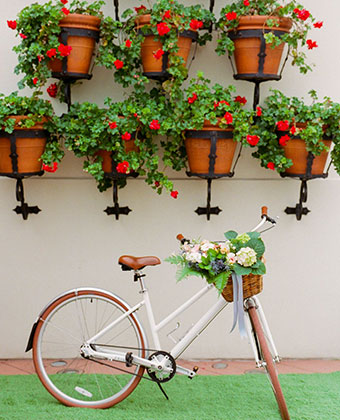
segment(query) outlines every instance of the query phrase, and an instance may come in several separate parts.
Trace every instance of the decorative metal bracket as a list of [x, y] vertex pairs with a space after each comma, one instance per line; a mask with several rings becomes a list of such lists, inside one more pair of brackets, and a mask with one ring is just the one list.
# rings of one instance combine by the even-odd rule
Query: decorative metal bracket
[[312, 167], [315, 156], [309, 151], [307, 159], [307, 168], [305, 174], [285, 174], [287, 173], [279, 174], [283, 177], [287, 177], [298, 178], [301, 180], [300, 194], [299, 201], [295, 207], [286, 207], [285, 212], [287, 214], [295, 214], [298, 221], [300, 221], [303, 215], [307, 215], [310, 211], [307, 207], [303, 207], [303, 203], [307, 203], [308, 194], [307, 181], [310, 180], [320, 178], [324, 178], [324, 179], [328, 177], [328, 172], [329, 168], [328, 166], [327, 172], [320, 175], [312, 175]]
[[120, 207], [118, 201], [118, 182], [117, 179], [113, 180], [113, 198], [114, 206], [109, 207], [109, 206], [103, 211], [108, 215], [115, 215], [115, 219], [119, 221], [119, 215], [127, 215], [132, 211], [128, 206]]
[[218, 138], [232, 138], [233, 135], [231, 131], [229, 132], [225, 132], [209, 130], [189, 130], [185, 133], [187, 138], [203, 138], [210, 139], [209, 167], [209, 172], [205, 174], [203, 173], [195, 173], [188, 171], [186, 173], [188, 177], [196, 176], [203, 179], [206, 179], [208, 184], [207, 187], [207, 207], [199, 207], [194, 211], [199, 215], [206, 215], [208, 222], [211, 215], [218, 215], [222, 210], [216, 206], [211, 208], [211, 185], [213, 179], [218, 179], [224, 177], [233, 177], [235, 168], [241, 153], [241, 148], [240, 150], [231, 172], [221, 174], [217, 174], [214, 172], [215, 168], [215, 164], [217, 156], [216, 152], [217, 142]]
[[44, 130], [15, 130], [10, 134], [4, 131], [0, 131], [0, 137], [8, 137], [10, 140], [10, 148], [11, 152], [10, 155], [12, 167], [12, 172], [0, 173], [0, 176], [4, 176], [10, 178], [16, 179], [16, 200], [20, 202], [20, 206], [19, 204], [14, 210], [17, 214], [21, 214], [24, 220], [27, 220], [29, 214], [37, 214], [42, 210], [37, 206], [30, 206], [25, 202], [24, 193], [23, 180], [25, 177], [36, 176], [40, 176], [44, 174], [43, 170], [36, 172], [32, 172], [28, 173], [18, 172], [18, 155], [17, 151], [16, 142], [17, 137], [24, 138], [31, 138], [48, 137], [48, 133]]
[[16, 197], [17, 201], [21, 202], [20, 206], [18, 205], [13, 211], [17, 213], [18, 215], [21, 214], [24, 220], [27, 220], [29, 214], [37, 214], [42, 210], [37, 206], [30, 206], [26, 203], [25, 203], [23, 182], [21, 178], [17, 178], [16, 189]]

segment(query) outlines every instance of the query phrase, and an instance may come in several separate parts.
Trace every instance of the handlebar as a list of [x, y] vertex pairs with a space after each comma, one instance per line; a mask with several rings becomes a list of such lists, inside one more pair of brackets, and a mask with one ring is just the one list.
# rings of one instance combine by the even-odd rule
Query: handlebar
[[[262, 206], [261, 209], [261, 221], [255, 228], [251, 230], [252, 232], [256, 231], [261, 227], [267, 222], [272, 223], [270, 224], [274, 225], [264, 230], [263, 232], [272, 228], [276, 225], [277, 221], [269, 216], [268, 215], [268, 207], [266, 206]], [[182, 234], [178, 234], [176, 237], [176, 239], [177, 239], [183, 244], [186, 242], [190, 242], [190, 240], [186, 239]]]

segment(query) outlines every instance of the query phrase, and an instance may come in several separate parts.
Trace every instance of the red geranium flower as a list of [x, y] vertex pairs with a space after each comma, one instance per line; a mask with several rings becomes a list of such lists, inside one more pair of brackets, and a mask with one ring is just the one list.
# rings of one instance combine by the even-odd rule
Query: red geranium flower
[[23, 39], [27, 39], [27, 36], [25, 34], [21, 33], [18, 35]]
[[244, 6], [249, 6], [249, 0], [244, 0], [243, 2]]
[[59, 163], [55, 162], [51, 166], [44, 164], [43, 163], [42, 168], [44, 171], [54, 173], [58, 168], [58, 164]]
[[233, 11], [234, 12], [229, 12], [225, 15], [227, 20], [230, 21], [237, 19], [237, 13]]
[[67, 45], [61, 44], [58, 46], [58, 50], [60, 54], [62, 57], [66, 57], [66, 56], [70, 55], [72, 48], [72, 47]]
[[130, 48], [132, 44], [131, 40], [127, 39], [129, 40], [126, 40], [125, 45], [127, 48]]
[[121, 136], [124, 141], [128, 141], [131, 140], [131, 134], [127, 132], [126, 132]]
[[262, 110], [261, 107], [257, 107], [256, 110], [256, 114], [259, 118], [262, 114]]
[[118, 59], [116, 60], [115, 60], [113, 64], [115, 65], [116, 69], [120, 69], [124, 66], [124, 62]]
[[157, 188], [160, 186], [160, 182], [159, 181], [155, 181], [154, 186], [155, 184], [156, 189]]
[[154, 53], [153, 54], [154, 58], [158, 60], [164, 55], [164, 53], [163, 49], [160, 49], [158, 50]]
[[170, 195], [175, 199], [177, 199], [178, 195], [178, 191], [174, 190], [172, 191], [171, 191]]
[[196, 93], [193, 93], [191, 97], [188, 98], [188, 103], [192, 104], [193, 103], [197, 100], [198, 97]]
[[157, 24], [157, 30], [159, 35], [161, 36], [165, 35], [171, 30], [166, 23], [162, 22]]
[[312, 25], [316, 28], [321, 28], [323, 25], [323, 21], [317, 21], [319, 22], [316, 22]]
[[38, 79], [36, 76], [34, 79], [33, 77], [33, 81], [32, 79], [34, 85], [36, 85], [38, 83]]
[[279, 140], [279, 144], [284, 147], [291, 138], [290, 139], [289, 135], [283, 135], [285, 136], [281, 136]]
[[289, 121], [287, 120], [283, 120], [285, 121], [280, 121], [276, 122], [277, 127], [278, 131], [288, 131], [289, 129]]
[[308, 39], [306, 42], [308, 46], [308, 50], [309, 49], [317, 48], [318, 46], [316, 41], [312, 41], [311, 39]]
[[242, 104], [246, 104], [247, 102], [246, 98], [244, 97], [238, 96], [233, 100], [236, 102], [238, 102]]
[[296, 127], [294, 126], [292, 126], [290, 130], [290, 132], [293, 136], [294, 135], [296, 131]]
[[57, 94], [58, 89], [56, 83], [51, 84], [47, 89], [47, 93], [50, 95], [48, 96], [55, 98]]
[[57, 53], [57, 50], [54, 48], [51, 49], [46, 52], [46, 55], [50, 58], [55, 57]]
[[109, 122], [108, 125], [109, 123], [109, 128], [113, 130], [114, 129], [117, 127], [117, 123], [115, 122]]
[[216, 109], [220, 104], [224, 104], [228, 106], [230, 106], [230, 105], [227, 101], [223, 100], [222, 101], [216, 102], [214, 104], [214, 109]]
[[43, 58], [43, 56], [39, 55], [37, 55], [38, 61], [41, 62]]
[[15, 30], [17, 26], [17, 22], [14, 20], [15, 21], [7, 20], [7, 24], [10, 29]]
[[71, 11], [66, 8], [62, 8], [61, 11], [66, 15], [68, 15], [70, 12]]
[[155, 130], [159, 130], [161, 127], [161, 125], [160, 125], [158, 120], [152, 120], [152, 121], [149, 126], [151, 128], [149, 129]]
[[138, 13], [143, 10], [146, 10], [146, 7], [143, 5], [139, 6], [141, 7], [136, 7], [134, 8], [136, 12], [137, 13]]
[[68, 1], [68, 0], [60, 0], [64, 5], [69, 2]]
[[294, 11], [298, 16], [298, 18], [304, 21], [307, 20], [310, 15], [310, 12], [308, 10], [304, 9], [301, 10], [297, 8], [295, 8]]
[[258, 143], [260, 139], [258, 136], [254, 135], [247, 135], [247, 140], [248, 144], [252, 146], [256, 146]]
[[172, 11], [168, 10], [163, 14], [162, 20], [169, 19], [171, 18], [171, 12]]
[[233, 117], [231, 113], [227, 112], [226, 112], [223, 118], [226, 120], [227, 124], [231, 124], [233, 121]]
[[192, 19], [190, 23], [190, 28], [193, 30], [197, 30], [203, 27], [203, 22], [195, 19]]
[[267, 168], [271, 170], [275, 170], [275, 164], [273, 162], [269, 162], [267, 165]]
[[118, 163], [118, 165], [116, 167], [117, 172], [126, 174], [127, 173], [129, 172], [129, 163], [126, 161], [122, 161], [124, 162]]

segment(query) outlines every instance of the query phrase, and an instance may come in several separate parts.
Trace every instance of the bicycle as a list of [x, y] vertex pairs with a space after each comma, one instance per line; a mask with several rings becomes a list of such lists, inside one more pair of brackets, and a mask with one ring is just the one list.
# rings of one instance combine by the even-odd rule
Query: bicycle
[[[156, 324], [149, 295], [142, 272], [143, 267], [159, 265], [160, 261], [156, 256], [136, 257], [124, 255], [118, 259], [123, 271], [134, 271], [134, 281], [139, 282], [143, 299], [133, 307], [111, 292], [94, 288], [81, 288], [68, 291], [56, 297], [42, 310], [32, 328], [26, 351], [33, 349], [33, 361], [38, 376], [44, 386], [57, 400], [68, 406], [96, 408], [108, 408], [124, 400], [136, 387], [143, 377], [156, 382], [166, 397], [167, 396], [161, 384], [172, 379], [176, 373], [184, 374], [192, 379], [197, 373], [198, 368], [189, 369], [176, 365], [176, 360], [183, 352], [220, 312], [227, 306], [228, 302], [220, 296], [215, 304], [202, 316], [169, 352], [162, 351], [157, 332], [213, 288], [213, 284], [208, 284], [169, 315]], [[244, 299], [244, 307], [247, 333], [254, 355], [257, 367], [264, 367], [272, 385], [282, 419], [286, 420], [290, 419], [287, 407], [278, 378], [275, 365], [280, 359], [259, 300], [255, 295]], [[135, 313], [145, 306], [155, 348], [150, 348], [143, 328]], [[263, 207], [260, 223], [252, 231], [258, 230], [268, 221], [274, 227], [276, 221], [269, 217]], [[114, 371], [122, 374], [113, 376]], [[145, 370], [149, 376], [143, 376]]]

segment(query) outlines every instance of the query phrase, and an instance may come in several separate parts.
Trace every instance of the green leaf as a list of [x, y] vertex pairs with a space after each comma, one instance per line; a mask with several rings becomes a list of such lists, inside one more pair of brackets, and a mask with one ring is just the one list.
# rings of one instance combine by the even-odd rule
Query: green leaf
[[231, 230], [229, 231], [224, 233], [224, 236], [227, 238], [225, 239], [231, 240], [236, 238], [238, 234], [237, 232]]
[[258, 258], [259, 258], [263, 255], [265, 250], [265, 246], [262, 240], [263, 239], [257, 238], [259, 239], [251, 239], [244, 245], [251, 248], [256, 252]]
[[252, 270], [251, 269], [250, 267], [246, 267], [240, 266], [240, 265], [236, 263], [233, 267], [234, 271], [237, 275], [246, 275], [250, 274]]
[[261, 260], [257, 268], [252, 267], [251, 270], [252, 274], [258, 275], [262, 275], [266, 274], [266, 269], [265, 265]]
[[224, 273], [220, 273], [215, 279], [214, 283], [216, 287], [220, 294], [222, 292], [224, 288], [227, 283], [230, 273], [231, 272], [222, 272]]
[[202, 277], [202, 274], [201, 274], [196, 271], [195, 271], [188, 267], [185, 266], [178, 269], [176, 275], [176, 281], [178, 282], [184, 279], [184, 278], [192, 275]]

